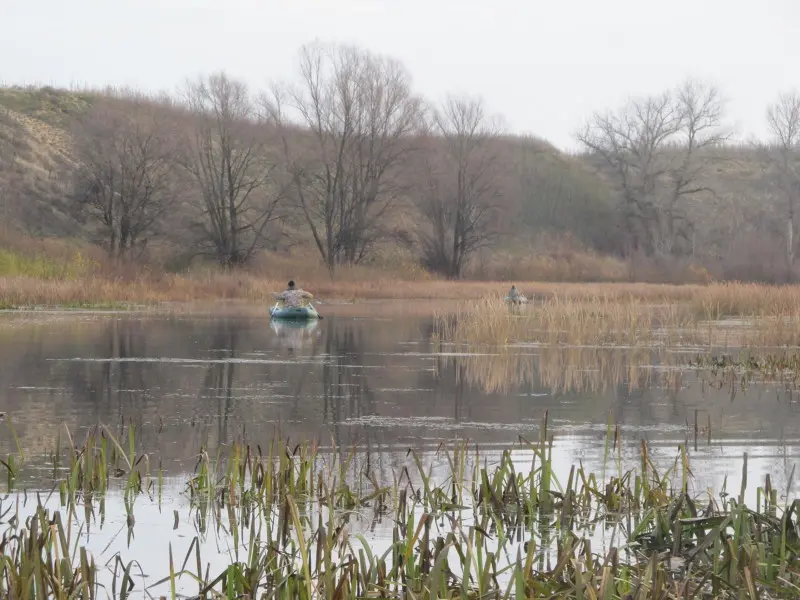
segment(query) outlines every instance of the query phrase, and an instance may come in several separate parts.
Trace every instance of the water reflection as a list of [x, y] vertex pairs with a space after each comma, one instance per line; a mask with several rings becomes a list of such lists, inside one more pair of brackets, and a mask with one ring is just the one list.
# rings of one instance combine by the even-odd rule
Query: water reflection
[[[116, 552], [138, 561], [152, 581], [163, 576], [170, 546], [178, 557], [184, 556], [198, 531], [206, 531], [187, 515], [186, 479], [202, 446], [215, 447], [241, 435], [264, 448], [277, 432], [293, 441], [313, 439], [344, 454], [357, 444], [347, 475], [355, 480], [368, 469], [380, 484], [391, 486], [404, 466], [415, 488], [421, 484], [407, 447], [425, 448], [419, 459], [435, 484], [448, 478], [448, 460], [432, 449], [461, 437], [477, 443], [489, 464], [521, 436], [535, 438], [546, 410], [555, 436], [553, 467], [562, 482], [576, 462], [598, 475], [606, 468], [605, 436], [609, 421], [620, 424], [619, 469], [638, 467], [642, 440], [648, 440], [650, 456], [663, 471], [675, 459], [678, 443], [687, 445], [695, 477], [690, 492], [738, 490], [744, 453], [748, 452], [748, 503], [769, 474], [775, 487], [796, 495], [799, 481], [791, 478], [800, 445], [800, 417], [793, 388], [780, 384], [755, 385], [745, 390], [708, 380], [702, 374], [677, 368], [681, 355], [622, 348], [523, 347], [468, 356], [431, 342], [432, 319], [420, 315], [387, 316], [364, 309], [361, 314], [335, 315], [313, 324], [272, 323], [250, 317], [106, 317], [0, 329], [0, 411], [12, 419], [27, 457], [19, 487], [50, 489], [52, 484], [44, 452], [54, 447], [63, 424], [78, 436], [97, 423], [109, 425], [121, 435], [132, 425], [142, 448], [167, 470], [162, 506], [142, 495], [136, 503], [136, 536], [126, 538], [127, 520], [118, 479], [106, 500], [106, 526], [93, 525], [84, 540], [104, 563]], [[218, 573], [230, 562], [230, 539], [217, 540], [211, 533], [202, 537], [203, 555]], [[391, 544], [390, 524], [352, 520], [352, 534], [364, 533], [377, 550]], [[4, 423], [0, 423], [0, 457], [14, 450], [14, 443]], [[524, 451], [514, 454], [520, 471], [528, 468], [532, 458]], [[193, 594], [193, 583], [182, 580], [180, 591]], [[174, 525], [174, 511], [179, 511], [182, 519]], [[615, 456], [607, 468], [618, 468]]]
[[[37, 456], [54, 446], [62, 423], [77, 433], [99, 423], [119, 428], [132, 423], [143, 446], [173, 474], [187, 471], [203, 444], [212, 447], [245, 433], [252, 442], [265, 444], [278, 431], [292, 440], [313, 439], [345, 449], [356, 443], [375, 461], [390, 463], [410, 446], [431, 448], [455, 438], [467, 438], [486, 447], [503, 447], [523, 436], [535, 436], [544, 412], [548, 410], [558, 444], [569, 444], [569, 455], [595, 460], [610, 418], [621, 424], [625, 447], [635, 450], [643, 438], [672, 449], [677, 443], [694, 442], [694, 421], [712, 429], [711, 445], [701, 430], [698, 445], [707, 447], [709, 460], [725, 462], [752, 444], [776, 448], [774, 459], [793, 455], [800, 433], [800, 420], [793, 390], [777, 384], [755, 385], [746, 391], [711, 385], [696, 373], [675, 368], [683, 359], [680, 355], [656, 354], [646, 349], [604, 348], [524, 347], [469, 356], [431, 343], [432, 318], [417, 316], [372, 316], [366, 306], [360, 315], [337, 316], [333, 310], [322, 323], [281, 324], [250, 317], [104, 317], [3, 330], [0, 339], [0, 411], [10, 415], [27, 455]], [[12, 452], [14, 444], [9, 435], [1, 435], [0, 456]]]
[[[509, 393], [519, 388], [546, 388], [555, 393], [582, 392], [589, 393], [602, 392], [624, 383], [632, 390], [652, 386], [661, 366], [666, 366], [663, 362], [663, 356], [649, 348], [540, 347], [536, 348], [506, 348], [493, 354], [459, 355], [442, 355], [437, 361], [437, 368], [445, 369], [448, 363], [455, 363], [460, 366], [469, 385], [480, 389], [487, 393]], [[681, 371], [673, 371], [678, 376]]]
[[310, 346], [314, 355], [316, 351], [320, 337], [319, 324], [319, 320], [312, 320], [310, 321], [270, 321], [270, 327], [275, 334], [281, 345], [286, 348], [288, 356], [292, 356], [296, 350]]

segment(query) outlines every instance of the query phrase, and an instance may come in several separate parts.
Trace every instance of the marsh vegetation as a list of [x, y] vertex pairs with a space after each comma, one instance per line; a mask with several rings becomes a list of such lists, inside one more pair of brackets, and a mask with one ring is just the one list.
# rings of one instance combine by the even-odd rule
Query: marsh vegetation
[[[133, 428], [121, 440], [107, 428], [96, 428], [78, 441], [65, 432], [63, 445], [52, 452], [53, 495], [20, 496], [2, 505], [3, 524], [0, 593], [11, 598], [133, 597], [142, 593], [176, 597], [178, 586], [196, 589], [195, 597], [309, 598], [404, 597], [496, 598], [529, 597], [570, 598], [792, 598], [799, 592], [797, 506], [770, 482], [748, 482], [746, 453], [740, 490], [697, 493], [686, 448], [679, 447], [672, 467], [660, 472], [642, 442], [638, 468], [623, 469], [618, 428], [608, 423], [603, 472], [594, 474], [575, 464], [568, 473], [554, 473], [551, 459], [553, 439], [544, 416], [537, 441], [521, 440], [490, 461], [465, 440], [437, 448], [433, 454], [442, 468], [435, 470], [410, 448], [404, 466], [385, 479], [357, 460], [357, 451], [318, 446], [312, 443], [288, 444], [277, 434], [266, 448], [240, 440], [215, 452], [204, 449], [183, 489], [189, 505], [185, 515], [175, 511], [174, 520], [189, 519], [197, 530], [185, 556], [176, 556], [167, 541], [163, 573], [143, 576], [136, 561], [118, 554], [101, 564], [82, 542], [83, 528], [102, 526], [107, 495], [114, 493], [124, 498], [128, 536], [135, 535], [137, 502], [161, 503], [163, 478], [157, 459], [140, 448]], [[213, 571], [200, 550], [208, 537], [225, 538], [231, 564]], [[385, 521], [392, 537], [381, 548], [368, 538], [371, 527]], [[12, 491], [17, 471], [25, 467], [24, 457], [2, 462]], [[748, 504], [748, 485], [756, 488], [755, 503]]]

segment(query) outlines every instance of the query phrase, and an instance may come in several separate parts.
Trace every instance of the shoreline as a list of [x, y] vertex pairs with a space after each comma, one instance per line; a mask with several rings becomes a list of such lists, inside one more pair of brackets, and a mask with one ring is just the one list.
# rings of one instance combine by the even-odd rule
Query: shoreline
[[[199, 276], [157, 275], [128, 280], [85, 277], [74, 279], [40, 279], [21, 277], [0, 277], [0, 310], [7, 314], [42, 313], [46, 311], [106, 313], [170, 313], [225, 314], [231, 312], [245, 312], [267, 316], [275, 294], [285, 288], [285, 282], [244, 273], [229, 273]], [[513, 282], [520, 291], [530, 299], [529, 308], [577, 306], [635, 311], [645, 305], [684, 309], [696, 319], [704, 321], [728, 317], [778, 317], [795, 319], [800, 317], [800, 285], [774, 285], [743, 283], [678, 284]], [[399, 280], [386, 278], [369, 280], [318, 280], [297, 278], [299, 286], [313, 294], [315, 303], [324, 315], [328, 310], [358, 312], [358, 307], [380, 307], [401, 314], [422, 310], [427, 314], [436, 309], [473, 310], [476, 302], [501, 302], [512, 282], [500, 281]]]
[[[245, 273], [230, 274], [221, 273], [208, 275], [151, 275], [129, 279], [86, 276], [71, 278], [0, 277], [0, 309], [28, 309], [45, 307], [107, 309], [129, 309], [130, 305], [140, 305], [146, 308], [171, 304], [236, 302], [252, 304], [273, 302], [273, 294], [284, 289], [287, 282], [271, 277], [262, 277]], [[344, 279], [340, 280], [295, 278], [299, 286], [311, 292], [318, 303], [385, 301], [476, 300], [492, 295], [503, 296], [513, 283], [526, 296], [535, 300], [554, 296], [577, 297], [634, 297], [642, 299], [677, 300], [687, 299], [710, 286], [694, 284], [608, 283], [559, 283], [535, 281], [419, 280], [395, 279], [387, 276], [376, 279]]]

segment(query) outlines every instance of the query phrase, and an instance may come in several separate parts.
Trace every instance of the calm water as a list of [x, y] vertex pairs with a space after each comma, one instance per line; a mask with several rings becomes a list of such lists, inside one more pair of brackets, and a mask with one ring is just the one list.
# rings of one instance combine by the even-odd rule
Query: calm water
[[[727, 475], [729, 491], [738, 490], [743, 451], [749, 454], [749, 476], [753, 491], [769, 472], [776, 486], [786, 486], [800, 448], [800, 412], [795, 391], [778, 384], [751, 385], [747, 390], [716, 384], [706, 375], [673, 366], [687, 357], [677, 353], [660, 357], [628, 349], [525, 347], [470, 356], [432, 341], [433, 319], [413, 312], [400, 316], [368, 306], [327, 307], [325, 320], [305, 327], [272, 325], [262, 317], [91, 315], [31, 319], [9, 316], [0, 328], [0, 410], [12, 418], [28, 460], [20, 487], [48, 490], [53, 486], [44, 459], [65, 426], [78, 435], [96, 423], [116, 427], [132, 422], [149, 453], [161, 457], [168, 477], [164, 509], [142, 500], [137, 503], [137, 538], [129, 542], [120, 532], [126, 523], [121, 503], [109, 502], [105, 528], [93, 530], [87, 539], [96, 551], [139, 558], [151, 576], [161, 578], [166, 554], [163, 536], [156, 539], [147, 532], [172, 530], [173, 510], [189, 506], [182, 487], [202, 445], [213, 447], [245, 432], [249, 442], [266, 444], [277, 430], [294, 442], [315, 438], [325, 446], [358, 447], [377, 472], [390, 482], [392, 473], [407, 463], [407, 448], [434, 450], [439, 443], [465, 437], [494, 454], [522, 437], [535, 439], [546, 410], [555, 440], [556, 474], [566, 478], [570, 465], [581, 461], [588, 470], [602, 471], [605, 433], [610, 418], [620, 425], [625, 463], [635, 465], [642, 438], [648, 441], [657, 459], [667, 466], [681, 443], [688, 443], [697, 492], [709, 486], [718, 491]], [[176, 555], [196, 534], [188, 522], [173, 532]], [[14, 451], [14, 441], [0, 422], [0, 457]], [[701, 427], [711, 423], [711, 441], [703, 431], [695, 443], [693, 429], [696, 413]], [[436, 467], [436, 458], [430, 451], [425, 461]], [[221, 562], [228, 555], [216, 544]]]

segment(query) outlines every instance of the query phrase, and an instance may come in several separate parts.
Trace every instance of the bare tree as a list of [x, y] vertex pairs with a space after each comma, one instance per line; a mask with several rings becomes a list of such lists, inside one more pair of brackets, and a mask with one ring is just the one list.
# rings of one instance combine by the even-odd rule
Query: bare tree
[[723, 128], [723, 102], [717, 89], [709, 85], [689, 80], [677, 89], [655, 96], [630, 101], [618, 112], [596, 113], [577, 137], [588, 151], [598, 156], [607, 167], [619, 190], [622, 201], [622, 214], [629, 236], [628, 245], [630, 250], [662, 255], [673, 255], [683, 248], [691, 247], [692, 223], [687, 215], [688, 201], [702, 194], [715, 194], [705, 178], [709, 167], [716, 159], [712, 149], [727, 140], [728, 135]]
[[497, 231], [499, 187], [498, 182], [499, 162], [495, 147], [499, 133], [499, 126], [486, 115], [482, 101], [478, 99], [450, 97], [433, 116], [432, 128], [436, 137], [430, 140], [431, 148], [425, 158], [427, 165], [427, 179], [416, 202], [423, 217], [418, 228], [418, 234], [426, 266], [448, 277], [460, 278], [469, 257], [475, 252], [490, 245], [496, 237]]
[[76, 197], [88, 213], [101, 224], [103, 235], [103, 242], [110, 256], [118, 258], [135, 254], [143, 250], [151, 236], [159, 232], [160, 219], [167, 208], [171, 195], [171, 184], [173, 139], [167, 122], [157, 105], [144, 101], [136, 100], [125, 106], [116, 105], [113, 101], [100, 101], [88, 113], [77, 121], [75, 130], [77, 168]]
[[420, 124], [421, 102], [411, 91], [409, 75], [399, 63], [350, 46], [311, 45], [303, 48], [300, 55], [301, 84], [297, 87], [276, 87], [264, 103], [268, 115], [281, 132], [288, 171], [292, 176], [294, 196], [321, 256], [331, 273], [337, 264], [359, 263], [386, 234], [385, 219], [404, 191], [398, 170], [408, 156], [414, 134]]
[[800, 95], [795, 91], [780, 94], [776, 101], [767, 108], [767, 122], [771, 136], [768, 145], [763, 149], [769, 163], [775, 166], [778, 170], [781, 191], [785, 197], [786, 242], [785, 251], [788, 278], [792, 277], [795, 255], [794, 231], [795, 227], [795, 214], [800, 193], [800, 146]]
[[219, 73], [189, 84], [186, 90], [186, 100], [191, 113], [190, 132], [182, 162], [197, 192], [195, 199], [196, 217], [193, 224], [199, 243], [198, 253], [213, 257], [226, 268], [243, 265], [265, 244], [271, 223], [279, 216], [278, 210], [284, 197], [284, 187], [279, 180], [275, 161], [270, 159], [269, 131], [259, 119], [246, 85]]

